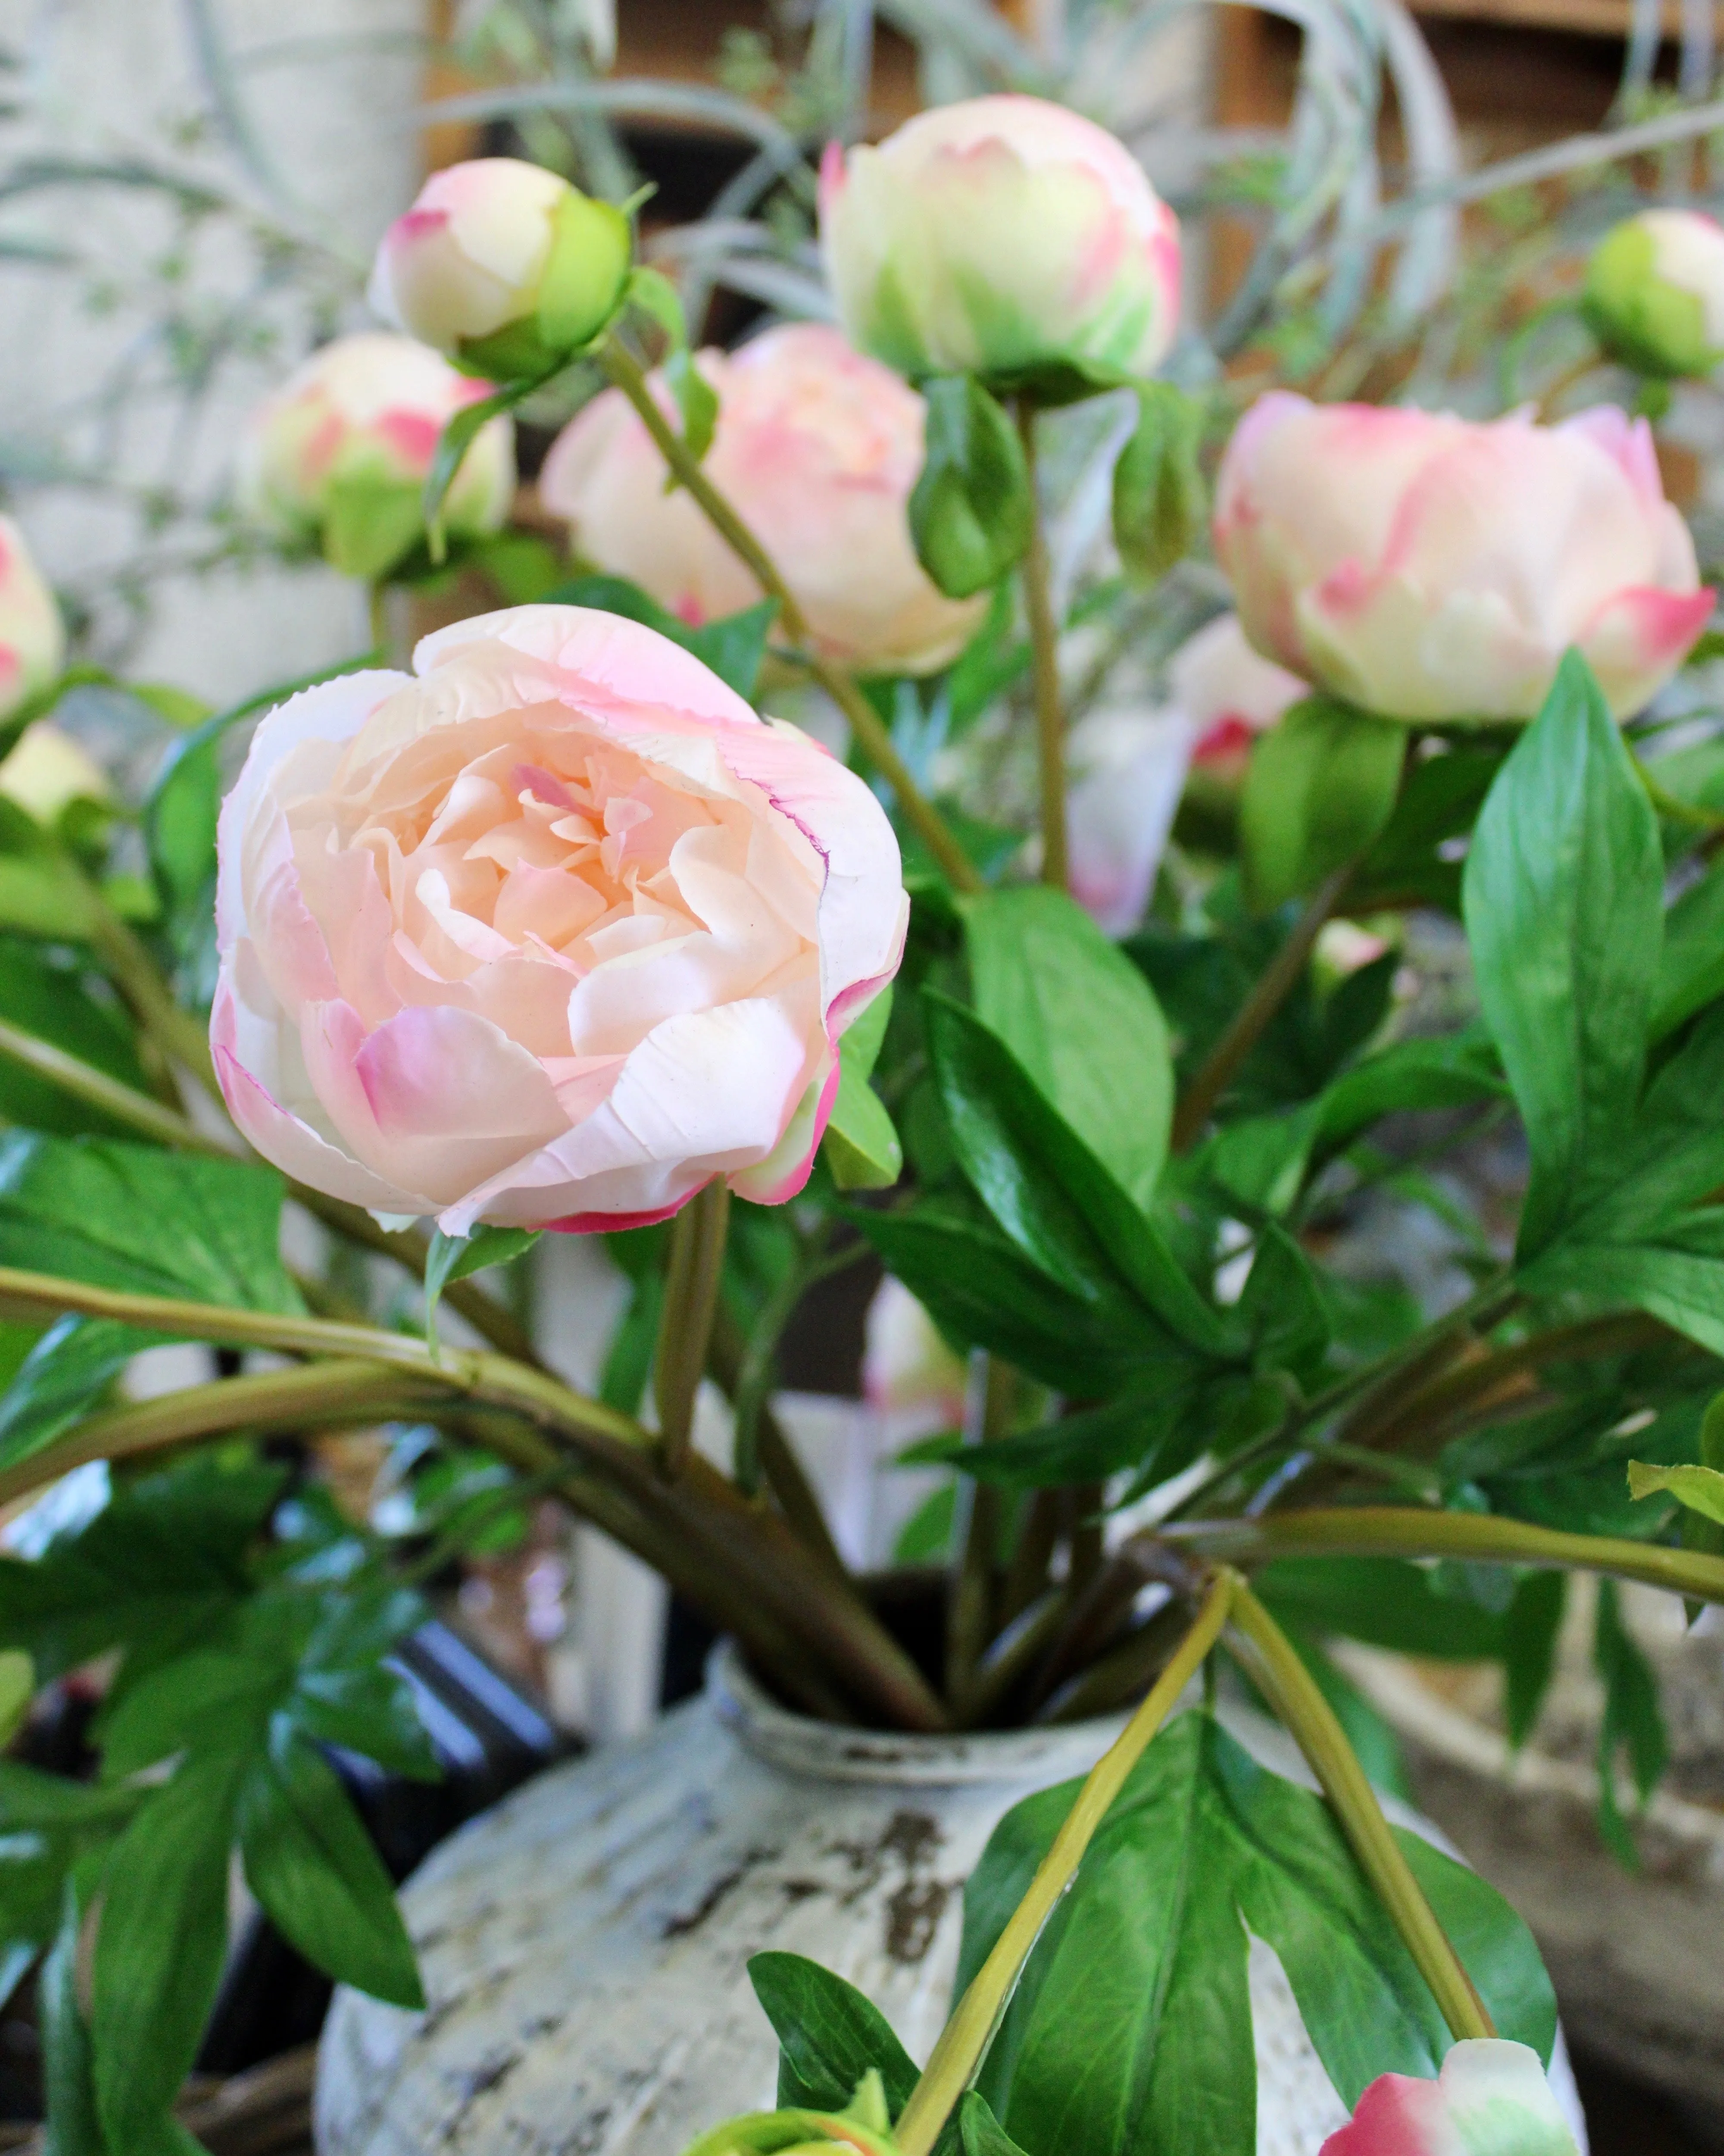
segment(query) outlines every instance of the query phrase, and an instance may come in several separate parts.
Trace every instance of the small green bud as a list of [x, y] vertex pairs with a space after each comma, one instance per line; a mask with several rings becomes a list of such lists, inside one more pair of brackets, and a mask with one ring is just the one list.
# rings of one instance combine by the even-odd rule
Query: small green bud
[[1112, 510], [1116, 544], [1127, 571], [1147, 578], [1160, 578], [1188, 553], [1200, 529], [1206, 511], [1206, 494], [1197, 455], [1203, 430], [1203, 413], [1196, 403], [1171, 384], [1154, 381], [1138, 385], [1138, 422], [1116, 461], [1113, 477]]
[[1700, 212], [1655, 208], [1616, 224], [1594, 249], [1589, 262], [1581, 312], [1607, 355], [1655, 381], [1706, 377], [1724, 357], [1724, 227]]
[[1029, 543], [1032, 522], [1030, 484], [1022, 445], [1008, 414], [980, 382], [969, 376], [935, 377], [922, 386], [926, 406], [924, 467], [909, 501], [910, 522], [918, 557], [934, 583], [950, 598], [967, 598], [995, 583], [1021, 558]]

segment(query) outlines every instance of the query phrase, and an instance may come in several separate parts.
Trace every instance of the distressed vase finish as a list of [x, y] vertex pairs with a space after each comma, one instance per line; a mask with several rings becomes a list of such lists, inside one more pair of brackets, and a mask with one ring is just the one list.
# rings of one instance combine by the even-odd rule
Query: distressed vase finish
[[[745, 1971], [752, 1953], [779, 1948], [818, 1958], [875, 1999], [915, 2057], [926, 2058], [947, 2014], [962, 1924], [962, 1887], [1000, 1815], [1025, 1794], [1087, 1770], [1121, 1725], [1121, 1718], [1003, 1734], [929, 1738], [844, 1730], [783, 1712], [764, 1695], [730, 1649], [719, 1650], [704, 1697], [673, 1712], [644, 1738], [549, 1771], [439, 1848], [404, 1890], [403, 1908], [419, 1953], [429, 2008], [417, 2015], [338, 1992], [323, 2041], [316, 2107], [320, 2156], [675, 2156], [714, 2121], [772, 2102], [777, 2046]], [[1278, 1961], [1254, 1941], [1249, 1969], [1260, 2078], [1259, 2156], [1311, 2156], [1347, 2116], [1309, 2044]], [[1253, 1719], [1234, 1732], [1287, 1770], [1274, 1733]]]

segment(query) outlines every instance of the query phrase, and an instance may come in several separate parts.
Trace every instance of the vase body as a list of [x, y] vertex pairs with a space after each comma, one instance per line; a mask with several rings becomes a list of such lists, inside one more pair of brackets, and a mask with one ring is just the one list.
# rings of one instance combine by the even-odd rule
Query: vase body
[[[962, 1886], [1003, 1813], [1029, 1792], [1087, 1770], [1121, 1726], [1117, 1717], [1066, 1727], [948, 1738], [847, 1731], [785, 1712], [761, 1693], [729, 1649], [718, 1650], [704, 1697], [674, 1711], [643, 1738], [548, 1771], [440, 1847], [403, 1892], [403, 1910], [419, 1953], [428, 2007], [417, 2015], [339, 1991], [323, 2038], [316, 2107], [319, 2156], [676, 2156], [705, 2128], [773, 2102], [777, 2045], [746, 1975], [749, 1957], [768, 1948], [802, 1953], [834, 1969], [876, 2001], [913, 2056], [925, 2059], [945, 2019], [960, 1938]], [[1260, 2078], [1259, 2156], [1312, 2156], [1347, 2116], [1309, 2044], [1278, 1961], [1254, 1941], [1250, 1973]], [[1279, 1771], [1289, 1770], [1272, 1731], [1235, 1727]]]

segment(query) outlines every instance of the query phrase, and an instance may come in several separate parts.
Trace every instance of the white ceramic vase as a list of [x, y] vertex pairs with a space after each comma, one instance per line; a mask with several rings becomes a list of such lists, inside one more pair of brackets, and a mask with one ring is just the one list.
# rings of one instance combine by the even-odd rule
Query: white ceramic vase
[[[1067, 1727], [943, 1738], [870, 1733], [819, 1723], [777, 1707], [726, 1647], [715, 1655], [705, 1696], [672, 1712], [644, 1737], [546, 1773], [437, 1851], [403, 1891], [403, 1911], [420, 1955], [428, 2009], [416, 2015], [340, 1991], [323, 2037], [315, 2113], [319, 2156], [675, 2156], [706, 2127], [773, 2101], [777, 2045], [746, 1975], [747, 1958], [767, 1948], [795, 1950], [834, 1969], [877, 2002], [914, 2057], [925, 2058], [945, 2020], [960, 1938], [962, 1887], [999, 1817], [1024, 1794], [1086, 1770], [1121, 1725], [1115, 1717]], [[1347, 2115], [1311, 2047], [1278, 1960], [1254, 1940], [1249, 1973], [1259, 2069], [1259, 2156], [1312, 2156]], [[1277, 1730], [1229, 1714], [1232, 1732], [1279, 1772], [1301, 1772]]]

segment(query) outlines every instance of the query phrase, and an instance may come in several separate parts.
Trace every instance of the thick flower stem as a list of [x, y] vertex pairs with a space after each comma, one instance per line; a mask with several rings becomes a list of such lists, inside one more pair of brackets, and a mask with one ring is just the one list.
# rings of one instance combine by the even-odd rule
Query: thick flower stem
[[1223, 1571], [1210, 1586], [1196, 1622], [1125, 1729], [1090, 1774], [1019, 1905], [952, 2015], [896, 2124], [894, 2134], [900, 2156], [929, 2156], [944, 2124], [979, 2066], [1022, 1969], [1048, 1917], [1067, 1888], [1096, 1830], [1137, 1762], [1212, 1648], [1227, 1620], [1237, 1585], [1236, 1575]]
[[1581, 1570], [1629, 1579], [1705, 1602], [1724, 1603], [1724, 1558], [1655, 1543], [1570, 1533], [1498, 1516], [1399, 1507], [1340, 1507], [1287, 1510], [1256, 1519], [1167, 1523], [1158, 1531], [1164, 1539], [1210, 1557], [1260, 1563], [1281, 1556], [1352, 1555], [1455, 1558], [1481, 1563]]
[[660, 1463], [666, 1476], [673, 1478], [682, 1470], [690, 1444], [696, 1394], [706, 1365], [722, 1271], [730, 1200], [729, 1187], [721, 1177], [714, 1178], [683, 1207], [674, 1222], [654, 1369], [654, 1389], [660, 1435]]
[[1022, 567], [1024, 596], [1031, 643], [1043, 845], [1041, 875], [1043, 882], [1062, 890], [1069, 888], [1069, 855], [1065, 783], [1065, 726], [1059, 670], [1058, 628], [1052, 605], [1050, 570], [1038, 484], [1036, 451], [1036, 408], [1029, 398], [1020, 398], [1016, 410], [1028, 475], [1031, 514], [1029, 537]]
[[1244, 1650], [1241, 1658], [1304, 1753], [1371, 1884], [1385, 1907], [1456, 2041], [1495, 2036], [1496, 2029], [1469, 1975], [1419, 1887], [1337, 1717], [1288, 1640], [1266, 1609], [1241, 1582], [1235, 1587], [1230, 1614]]
[[1320, 933], [1338, 901], [1352, 872], [1351, 862], [1333, 871], [1318, 887], [1301, 916], [1222, 1036], [1208, 1053], [1177, 1105], [1170, 1141], [1175, 1152], [1185, 1151], [1202, 1133], [1213, 1110], [1301, 976]]
[[613, 335], [600, 356], [609, 377], [636, 411], [671, 471], [767, 595], [777, 601], [783, 629], [801, 649], [808, 670], [842, 710], [864, 752], [892, 788], [904, 814], [956, 890], [979, 891], [983, 880], [937, 809], [924, 795], [892, 741], [888, 729], [849, 675], [827, 661], [813, 645], [805, 619], [776, 565], [660, 411], [639, 364], [620, 340]]

